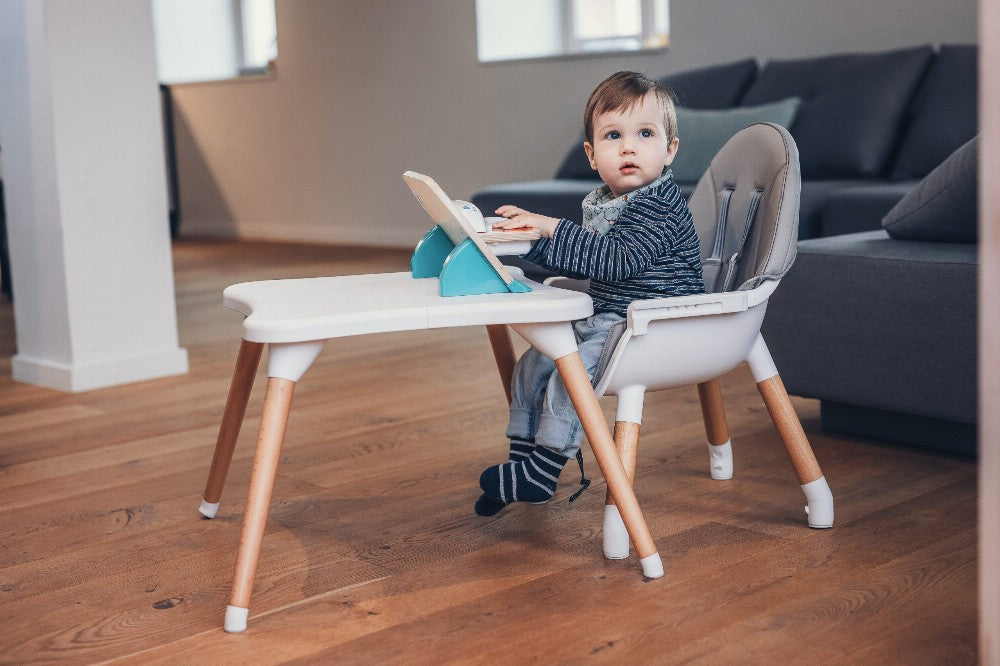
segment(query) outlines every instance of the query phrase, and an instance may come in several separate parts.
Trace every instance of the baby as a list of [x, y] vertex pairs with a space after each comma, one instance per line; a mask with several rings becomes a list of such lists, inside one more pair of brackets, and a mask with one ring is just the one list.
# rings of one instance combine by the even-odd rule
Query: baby
[[[500, 206], [495, 213], [507, 219], [493, 227], [539, 229], [541, 238], [524, 258], [564, 276], [590, 279], [589, 293], [594, 301], [594, 316], [573, 323], [582, 362], [592, 378], [611, 328], [623, 319], [632, 300], [703, 293], [699, 244], [690, 213], [669, 170], [678, 149], [676, 113], [672, 95], [662, 84], [636, 72], [618, 72], [601, 82], [589, 97], [584, 116], [586, 140], [583, 146], [590, 163], [605, 184], [583, 199], [583, 225], [535, 214], [511, 205]], [[506, 434], [510, 439], [509, 462], [487, 468], [479, 478], [483, 493], [474, 507], [477, 514], [490, 517], [515, 500], [541, 504], [551, 499], [564, 464], [575, 455], [579, 461], [583, 429], [553, 361], [531, 347], [518, 361], [514, 370], [509, 421]]]

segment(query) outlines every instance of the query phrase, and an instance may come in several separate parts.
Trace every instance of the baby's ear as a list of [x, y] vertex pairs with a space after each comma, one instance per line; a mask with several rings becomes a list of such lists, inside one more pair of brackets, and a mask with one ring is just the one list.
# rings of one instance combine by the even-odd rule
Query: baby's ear
[[596, 171], [597, 167], [594, 157], [594, 149], [590, 142], [584, 142], [583, 146], [589, 162], [592, 169]]
[[676, 156], [679, 146], [679, 137], [675, 137], [667, 144], [666, 155], [666, 159], [665, 164], [670, 165], [673, 161]]

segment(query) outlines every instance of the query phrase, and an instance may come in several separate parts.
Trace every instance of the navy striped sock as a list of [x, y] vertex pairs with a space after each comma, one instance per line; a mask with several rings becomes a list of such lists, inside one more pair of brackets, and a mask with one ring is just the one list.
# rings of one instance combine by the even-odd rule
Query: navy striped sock
[[[508, 462], [515, 462], [525, 460], [533, 452], [536, 447], [533, 441], [511, 438], [510, 443]], [[478, 499], [475, 504], [474, 509], [476, 514], [482, 516], [487, 517], [495, 515], [506, 506], [506, 503], [495, 500], [488, 495], [484, 493]]]
[[568, 458], [543, 447], [536, 447], [526, 458], [487, 468], [480, 476], [480, 485], [485, 495], [496, 503], [504, 505], [517, 501], [522, 501], [538, 503], [548, 501], [554, 493], [560, 474]]

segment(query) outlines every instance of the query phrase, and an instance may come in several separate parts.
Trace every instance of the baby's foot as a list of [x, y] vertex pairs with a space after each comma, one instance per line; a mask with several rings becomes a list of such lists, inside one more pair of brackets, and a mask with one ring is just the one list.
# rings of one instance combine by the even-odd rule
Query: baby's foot
[[480, 515], [493, 515], [509, 503], [517, 501], [544, 503], [551, 498], [555, 490], [559, 475], [568, 458], [543, 447], [536, 447], [526, 458], [487, 468], [480, 477], [480, 485], [485, 494], [476, 504], [476, 512]]

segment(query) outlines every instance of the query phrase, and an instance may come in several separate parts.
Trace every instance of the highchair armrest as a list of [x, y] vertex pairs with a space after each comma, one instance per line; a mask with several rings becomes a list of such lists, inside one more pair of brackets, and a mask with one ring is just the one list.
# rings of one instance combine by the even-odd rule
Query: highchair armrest
[[747, 310], [749, 306], [748, 299], [749, 292], [744, 291], [701, 294], [634, 301], [629, 305], [627, 313], [627, 325], [634, 336], [645, 335], [650, 322], [660, 320], [712, 315], [738, 312]]

